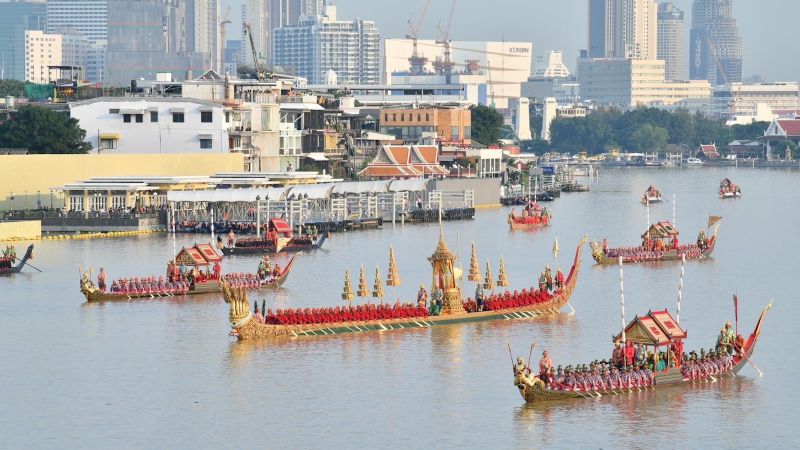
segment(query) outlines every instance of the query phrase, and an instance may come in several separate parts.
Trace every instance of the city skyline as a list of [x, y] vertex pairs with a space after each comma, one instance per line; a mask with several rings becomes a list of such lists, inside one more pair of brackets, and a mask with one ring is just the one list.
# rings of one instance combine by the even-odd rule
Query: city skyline
[[[456, 5], [451, 35], [455, 40], [499, 40], [532, 42], [536, 60], [550, 50], [563, 50], [565, 64], [574, 71], [578, 52], [586, 47], [588, 12], [586, 0], [570, 0], [566, 2], [552, 2], [541, 0], [503, 0], [491, 8], [485, 8], [473, 0], [459, 0]], [[785, 38], [785, 30], [793, 29], [793, 18], [800, 15], [800, 3], [780, 0], [768, 0], [764, 2], [733, 1], [734, 14], [742, 39], [744, 78], [759, 74], [772, 81], [800, 81], [800, 63], [787, 58], [773, 59], [775, 52], [790, 54], [792, 50], [792, 41]], [[366, 9], [363, 0], [336, 0], [340, 18], [359, 18], [376, 21], [383, 38], [402, 38], [407, 32], [407, 20], [412, 17], [417, 20], [425, 0], [412, 0], [400, 14], [394, 6], [371, 3]], [[439, 22], [446, 23], [451, 2], [437, 1], [432, 3], [421, 28], [420, 38], [427, 39], [436, 37], [436, 27]], [[691, 21], [692, 0], [674, 0], [671, 2], [686, 13], [687, 38]], [[771, 27], [762, 27], [767, 11], [775, 11], [777, 7], [782, 11], [780, 15], [769, 14]], [[689, 58], [688, 39], [683, 53]], [[573, 34], [566, 30], [574, 29]], [[767, 48], [771, 51], [760, 51]]]

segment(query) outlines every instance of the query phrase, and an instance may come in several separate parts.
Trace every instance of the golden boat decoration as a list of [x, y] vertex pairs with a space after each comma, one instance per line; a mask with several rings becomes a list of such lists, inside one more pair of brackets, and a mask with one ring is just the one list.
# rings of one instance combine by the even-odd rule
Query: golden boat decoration
[[[551, 291], [537, 287], [526, 290], [493, 294], [479, 304], [473, 299], [464, 299], [457, 282], [459, 269], [454, 267], [456, 257], [449, 249], [441, 232], [435, 252], [428, 259], [432, 267], [431, 302], [427, 303], [427, 294], [418, 298], [417, 303], [396, 304], [364, 304], [353, 306], [267, 311], [265, 316], [251, 308], [246, 290], [222, 284], [224, 301], [229, 304], [229, 318], [232, 328], [231, 334], [241, 340], [275, 337], [325, 336], [361, 332], [427, 328], [438, 326], [496, 320], [532, 319], [537, 317], [557, 315], [568, 302], [576, 287], [581, 266], [581, 248], [589, 240], [585, 236], [577, 246], [572, 266], [563, 285], [556, 287]], [[345, 288], [340, 297], [349, 301], [352, 289], [346, 273]], [[359, 296], [368, 292], [362, 268], [359, 283]], [[376, 282], [372, 294], [376, 296], [382, 294], [380, 274], [376, 272]], [[503, 284], [507, 284], [504, 264], [502, 264]]]

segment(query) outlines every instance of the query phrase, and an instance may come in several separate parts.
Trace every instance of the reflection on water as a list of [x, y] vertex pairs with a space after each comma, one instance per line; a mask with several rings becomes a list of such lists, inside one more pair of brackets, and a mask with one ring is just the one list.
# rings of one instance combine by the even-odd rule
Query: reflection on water
[[[461, 267], [468, 266], [470, 242], [475, 242], [481, 262], [489, 259], [495, 268], [503, 255], [512, 290], [534, 285], [544, 264], [553, 264], [551, 248], [556, 233], [562, 250], [558, 265], [568, 267], [575, 245], [584, 234], [621, 245], [637, 242], [645, 227], [646, 212], [638, 198], [648, 184], [657, 184], [668, 198], [678, 193], [678, 226], [691, 241], [711, 213], [724, 216], [714, 259], [687, 263], [680, 324], [689, 330], [687, 348], [710, 347], [725, 320], [733, 320], [731, 293], [736, 290], [740, 298], [740, 331], [749, 332], [759, 311], [771, 297], [777, 299], [753, 360], [767, 374], [761, 379], [748, 367], [736, 379], [584, 400], [526, 405], [513, 385], [507, 344], [524, 357], [535, 342], [534, 363], [546, 348], [557, 365], [604, 359], [610, 354], [611, 338], [620, 326], [617, 267], [594, 266], [587, 249], [573, 304], [576, 315], [312, 338], [273, 339], [239, 342], [229, 336], [228, 308], [219, 294], [86, 304], [78, 289], [77, 266], [103, 265], [111, 278], [162, 272], [173, 251], [170, 239], [153, 235], [105, 240], [37, 242], [35, 265], [45, 271], [0, 279], [0, 359], [7, 362], [0, 373], [3, 395], [0, 412], [0, 448], [50, 447], [115, 448], [257, 447], [284, 448], [353, 447], [450, 448], [723, 447], [798, 447], [793, 410], [800, 400], [794, 385], [800, 364], [787, 354], [786, 338], [800, 312], [790, 271], [796, 264], [797, 201], [792, 191], [775, 187], [797, 185], [800, 172], [710, 168], [693, 171], [605, 170], [591, 193], [565, 194], [553, 204], [554, 226], [537, 233], [510, 233], [505, 222], [509, 209], [478, 210], [475, 220], [444, 224], [449, 247], [462, 255]], [[362, 263], [369, 275], [377, 264], [385, 271], [389, 245], [394, 245], [402, 284], [396, 294], [403, 299], [413, 299], [420, 283], [430, 283], [429, 257], [438, 239], [438, 224], [387, 226], [383, 229], [335, 234], [323, 250], [302, 254], [281, 290], [253, 292], [249, 298], [272, 309], [338, 306], [345, 268], [355, 275]], [[680, 264], [625, 266], [626, 311], [629, 317], [666, 306], [674, 311]], [[717, 183], [729, 175], [747, 190], [744, 199], [722, 202], [715, 197]], [[225, 271], [254, 271], [259, 258], [241, 256], [224, 260]], [[651, 206], [651, 219], [672, 219], [671, 204]], [[208, 236], [178, 236], [178, 247], [208, 240]], [[465, 281], [462, 290], [470, 294], [475, 286]]]

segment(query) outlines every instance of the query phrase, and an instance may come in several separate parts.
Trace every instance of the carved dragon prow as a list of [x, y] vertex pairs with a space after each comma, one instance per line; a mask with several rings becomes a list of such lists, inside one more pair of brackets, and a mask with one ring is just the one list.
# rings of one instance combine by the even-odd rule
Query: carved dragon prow
[[224, 301], [229, 304], [229, 319], [233, 328], [238, 329], [247, 323], [252, 317], [252, 315], [246, 290], [241, 287], [238, 288], [229, 286], [225, 281], [220, 283], [223, 294]]

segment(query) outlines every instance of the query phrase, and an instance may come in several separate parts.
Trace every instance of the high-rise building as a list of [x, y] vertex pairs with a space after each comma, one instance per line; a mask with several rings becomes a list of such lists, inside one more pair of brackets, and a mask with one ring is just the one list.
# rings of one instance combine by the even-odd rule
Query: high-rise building
[[692, 27], [690, 33], [690, 79], [707, 79], [714, 85], [742, 82], [742, 62], [741, 37], [738, 32], [736, 20], [733, 16], [732, 0], [694, 0], [692, 7]]
[[[268, 7], [271, 0], [244, 0], [242, 7], [242, 23], [248, 27], [252, 36], [248, 35], [247, 31], [243, 31], [242, 40], [242, 49], [241, 58], [242, 64], [249, 66], [254, 66], [253, 55], [253, 46], [261, 67], [270, 63], [269, 52], [270, 22], [270, 17]], [[252, 37], [252, 47], [250, 40]]]
[[58, 34], [46, 34], [42, 31], [34, 30], [27, 30], [25, 33], [25, 81], [42, 84], [50, 82], [48, 66], [62, 65], [62, 35]]
[[221, 0], [188, 0], [186, 4], [185, 33], [187, 51], [206, 55], [210, 63], [210, 68], [222, 73], [223, 71], [220, 65], [222, 48], [220, 38]]
[[549, 51], [546, 55], [547, 63], [537, 68], [533, 75], [533, 78], [543, 78], [547, 79], [566, 78], [570, 76], [570, 72], [563, 62], [563, 53], [560, 51]]
[[178, 1], [152, 0], [108, 0], [108, 49], [106, 57], [106, 83], [114, 85], [127, 85], [132, 79], [155, 79], [158, 72], [168, 72], [173, 74], [174, 79], [182, 79], [197, 71], [197, 75], [210, 68], [210, 62], [207, 54], [189, 52], [186, 39], [186, 3]]
[[657, 5], [655, 0], [589, 0], [588, 49], [590, 58], [610, 58], [655, 59], [657, 54]]
[[666, 79], [671, 80], [685, 79], [685, 60], [684, 55], [685, 35], [684, 12], [669, 2], [659, 3], [658, 16], [658, 59], [665, 61]]
[[26, 76], [25, 63], [25, 30], [46, 30], [46, 2], [14, 2], [0, 2], [0, 79], [9, 79], [24, 80]]
[[272, 64], [294, 72], [298, 76], [306, 78], [310, 84], [321, 84], [330, 70], [335, 73], [340, 84], [376, 84], [380, 82], [380, 36], [375, 22], [358, 19], [351, 21], [337, 21], [335, 7], [327, 6], [325, 16], [309, 17], [302, 18], [298, 25], [274, 29]]
[[47, 34], [64, 33], [67, 29], [71, 33], [78, 32], [91, 42], [107, 40], [107, 12], [108, 4], [107, 0], [48, 0], [47, 5]]

